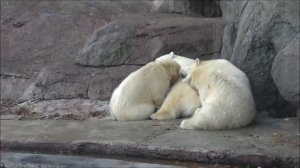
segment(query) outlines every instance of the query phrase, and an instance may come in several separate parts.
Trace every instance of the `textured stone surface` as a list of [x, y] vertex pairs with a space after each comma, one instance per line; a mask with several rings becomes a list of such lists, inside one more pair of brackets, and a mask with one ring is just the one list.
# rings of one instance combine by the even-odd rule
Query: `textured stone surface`
[[280, 93], [285, 99], [293, 104], [298, 108], [299, 108], [300, 81], [299, 77], [300, 75], [300, 66], [299, 39], [299, 35], [293, 39], [288, 45], [277, 54], [273, 63], [272, 68], [272, 76], [275, 83]]
[[101, 154], [118, 155], [159, 159], [168, 159], [188, 161], [196, 161], [204, 163], [220, 163], [227, 164], [250, 165], [254, 167], [296, 167], [299, 162], [299, 124], [297, 119], [269, 119], [260, 117], [250, 126], [242, 129], [218, 131], [184, 130], [179, 128], [180, 120], [164, 121], [159, 122], [151, 120], [126, 122], [120, 122], [108, 120], [94, 121], [37, 120], [11, 121], [1, 120], [1, 149], [9, 148], [7, 149], [60, 153], [86, 154], [95, 155]]
[[[88, 119], [92, 117], [103, 118], [110, 118], [108, 101], [104, 101], [84, 99], [64, 99], [60, 100], [48, 100], [36, 102], [26, 102], [9, 107], [2, 107], [0, 112], [2, 115], [1, 120], [4, 116], [8, 121], [10, 117], [12, 120], [35, 119], [50, 119], [79, 120], [83, 120]], [[11, 115], [15, 114], [16, 116]]]
[[129, 74], [140, 67], [140, 66], [131, 65], [97, 69], [98, 68], [86, 68], [74, 64], [67, 67], [63, 66], [55, 66], [52, 68], [45, 68], [40, 71], [37, 76], [29, 78], [16, 77], [15, 75], [1, 75], [1, 101], [4, 105], [8, 105], [28, 101], [45, 100], [68, 99], [75, 98], [96, 99], [107, 100], [109, 99], [114, 88]]
[[153, 14], [149, 15], [136, 15], [126, 16], [116, 20], [95, 31], [77, 57], [76, 62], [82, 65], [89, 66], [110, 66], [132, 64], [145, 64], [150, 61], [159, 56], [173, 51], [177, 54], [192, 58], [200, 57], [204, 56], [210, 58], [215, 58], [219, 56], [222, 44], [223, 31], [225, 23], [222, 19], [218, 18], [213, 19], [195, 18], [174, 14]]
[[223, 44], [221, 55], [243, 70], [249, 76], [253, 89], [255, 99], [259, 110], [268, 110], [270, 115], [275, 117], [295, 115], [295, 109], [281, 97], [275, 85], [271, 76], [271, 69], [273, 61], [278, 52], [284, 48], [296, 36], [299, 31], [299, 1], [295, 0], [278, 0], [274, 1], [264, 0], [258, 0], [254, 1], [243, 0], [241, 1], [221, 1], [221, 8], [223, 13], [223, 17], [230, 22], [226, 27], [224, 31]]
[[[105, 25], [122, 16], [135, 14], [142, 16], [149, 12], [153, 11], [154, 2], [152, 0], [134, 1], [100, 1], [88, 0], [86, 1], [32, 1], [28, 2], [18, 1], [1, 1], [1, 42], [1, 80], [1, 105], [14, 104], [27, 101], [80, 98], [95, 99], [109, 99], [113, 90], [128, 74], [137, 69], [143, 64], [149, 60], [147, 56], [136, 55], [123, 66], [99, 68], [84, 67], [74, 63], [75, 58], [87, 39], [96, 29]], [[209, 40], [218, 36], [219, 41], [214, 44], [210, 41], [203, 41], [209, 43], [196, 49], [189, 45], [183, 47], [192, 47], [185, 49], [177, 49], [180, 51], [189, 51], [202, 50], [206, 52], [206, 47], [212, 49], [212, 45], [220, 50], [222, 33], [217, 27], [215, 37], [208, 37]], [[155, 52], [165, 45], [160, 39], [154, 37], [145, 44], [146, 50], [139, 53]], [[187, 31], [182, 32], [178, 37], [185, 33], [193, 36], [201, 30], [194, 31], [191, 26]], [[135, 21], [129, 21], [134, 25], [127, 25], [127, 28], [130, 27], [134, 28]], [[124, 36], [125, 29], [116, 37]], [[153, 24], [153, 20], [145, 18], [148, 23]], [[184, 29], [183, 24], [179, 24], [180, 30]], [[105, 49], [108, 51], [112, 45], [108, 45]], [[161, 51], [162, 55], [170, 51], [166, 49], [168, 51]], [[145, 38], [142, 38], [141, 42], [145, 42]], [[137, 49], [133, 44], [132, 49]], [[166, 35], [166, 39], [172, 37]], [[174, 49], [174, 43], [170, 49]], [[137, 22], [143, 19], [136, 19]], [[157, 35], [155, 32], [150, 35]], [[185, 38], [182, 42], [187, 42]], [[129, 49], [129, 44], [125, 46]]]
[[151, 11], [152, 2], [146, 1], [100, 1], [88, 0], [85, 1], [1, 1], [1, 104], [13, 104], [26, 101], [79, 98], [102, 99], [109, 99], [112, 91], [122, 79], [126, 77], [129, 73], [140, 67], [133, 65], [103, 68], [89, 68], [80, 66], [75, 64], [74, 60], [77, 54], [86, 41], [86, 38], [92, 34], [94, 30], [100, 26], [104, 25], [120, 15], [127, 13], [141, 13]]

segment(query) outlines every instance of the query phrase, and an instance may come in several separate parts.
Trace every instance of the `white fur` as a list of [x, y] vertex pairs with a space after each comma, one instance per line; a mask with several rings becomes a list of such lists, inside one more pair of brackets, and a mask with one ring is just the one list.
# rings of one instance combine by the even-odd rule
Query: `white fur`
[[215, 130], [239, 128], [250, 124], [254, 118], [256, 113], [255, 105], [249, 81], [247, 77], [242, 71], [226, 60], [219, 59], [217, 60], [204, 61], [192, 66], [191, 72], [187, 72], [188, 76], [184, 81], [190, 84], [192, 87], [197, 89], [201, 99], [202, 107], [197, 109], [191, 119], [183, 120], [180, 127], [184, 129], [196, 129]]
[[[196, 91], [191, 88], [188, 84], [179, 80], [171, 89], [163, 103], [160, 109], [155, 113], [150, 116], [151, 119], [161, 120], [170, 119], [175, 119], [181, 117], [189, 117], [194, 114], [194, 112], [197, 108], [201, 106], [201, 104], [199, 96], [198, 96]], [[177, 55], [176, 55], [172, 52], [170, 53], [162, 56], [156, 59], [155, 61], [159, 61], [172, 59], [173, 60], [180, 64], [182, 71], [188, 71], [196, 62], [195, 60]]]
[[159, 61], [171, 59], [177, 62], [180, 66], [182, 71], [187, 72], [185, 71], [189, 71], [192, 66], [196, 64], [196, 60], [189, 58], [181, 56], [174, 54], [174, 52], [169, 52], [171, 53], [162, 56], [158, 58], [157, 57], [155, 61]]
[[195, 110], [199, 107], [201, 106], [201, 104], [199, 96], [198, 96], [196, 91], [192, 89], [189, 85], [181, 80], [178, 80], [177, 82], [171, 89], [163, 103], [160, 109], [155, 113], [150, 116], [151, 119], [161, 120], [170, 119], [175, 119], [181, 117], [189, 117], [193, 115]]
[[137, 120], [141, 120], [148, 119], [153, 112], [161, 106], [165, 97], [168, 92], [170, 87], [170, 83], [176, 81], [179, 76], [180, 66], [174, 61], [170, 60], [168, 61], [152, 62], [148, 64], [136, 71], [132, 73], [126, 78], [122, 82], [115, 90], [112, 95], [110, 102], [110, 110], [112, 118], [116, 120], [122, 121]]

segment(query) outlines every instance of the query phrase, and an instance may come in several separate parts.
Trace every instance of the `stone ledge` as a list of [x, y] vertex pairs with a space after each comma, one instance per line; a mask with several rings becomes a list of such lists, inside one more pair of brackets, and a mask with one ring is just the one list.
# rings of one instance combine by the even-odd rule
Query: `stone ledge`
[[1, 148], [7, 148], [11, 150], [16, 150], [40, 152], [51, 152], [63, 154], [73, 154], [96, 155], [116, 155], [147, 158], [154, 159], [180, 160], [185, 161], [193, 161], [210, 164], [215, 164], [246, 165], [256, 166], [271, 167], [297, 167], [299, 164], [299, 157], [286, 157], [278, 156], [256, 155], [247, 155], [232, 152], [228, 151], [211, 151], [203, 149], [191, 148], [178, 148], [167, 146], [161, 146], [141, 145], [126, 143], [96, 143], [88, 142], [66, 143], [58, 143], [36, 142], [16, 142], [18, 141], [11, 142], [8, 140], [2, 140]]
[[201, 131], [183, 130], [178, 127], [179, 120], [160, 122], [148, 120], [146, 121], [126, 122], [104, 121], [65, 121], [61, 120], [57, 121], [50, 120], [38, 121], [11, 121], [1, 120], [1, 148], [11, 150], [33, 151], [59, 153], [96, 155], [100, 154], [111, 155], [118, 155], [159, 159], [190, 161], [194, 161], [206, 163], [215, 163], [237, 165], [245, 165], [269, 167], [297, 167], [299, 164], [299, 135], [298, 120], [294, 119], [288, 119], [290, 121], [270, 119], [258, 119], [254, 124], [246, 128], [242, 129], [226, 131]]

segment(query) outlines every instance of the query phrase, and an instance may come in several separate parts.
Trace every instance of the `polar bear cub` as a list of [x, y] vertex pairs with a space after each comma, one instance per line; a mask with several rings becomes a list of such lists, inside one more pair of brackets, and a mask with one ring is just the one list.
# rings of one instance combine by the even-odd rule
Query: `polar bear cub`
[[141, 68], [131, 74], [121, 82], [121, 83], [114, 91], [111, 98], [110, 103], [110, 111], [112, 118], [119, 121], [140, 120], [144, 120], [149, 118], [152, 113], [161, 106], [170, 88], [171, 84], [175, 82], [179, 77], [180, 73], [180, 65], [176, 61], [170, 60], [164, 60], [166, 61], [152, 62], [147, 64]]
[[181, 56], [174, 54], [174, 52], [170, 52], [170, 53], [157, 58], [156, 59], [155, 61], [159, 61], [171, 59], [176, 61], [180, 66], [183, 72], [184, 71], [190, 71], [190, 68], [194, 65], [196, 64], [196, 60], [194, 59], [189, 58]]
[[155, 113], [150, 116], [151, 119], [159, 120], [174, 119], [182, 117], [189, 117], [193, 115], [196, 109], [200, 107], [201, 106], [201, 102], [199, 96], [198, 96], [196, 91], [192, 89], [189, 85], [181, 80], [178, 80], [171, 89], [164, 101], [160, 109]]
[[180, 127], [184, 129], [195, 129], [214, 130], [240, 128], [251, 123], [255, 116], [256, 112], [255, 104], [251, 90], [251, 87], [248, 79], [244, 72], [243, 72], [228, 61], [223, 59], [202, 61], [197, 60], [197, 64], [193, 66], [184, 81], [190, 84], [192, 88], [194, 88], [198, 91], [202, 105], [202, 107], [197, 109], [191, 118], [182, 121]]
[[[192, 116], [194, 112], [197, 108], [201, 106], [201, 102], [199, 96], [198, 96], [196, 91], [191, 88], [188, 84], [179, 79], [172, 87], [170, 91], [164, 101], [160, 109], [155, 113], [150, 116], [151, 119], [160, 120], [171, 119], [175, 119], [181, 117], [187, 117]], [[197, 62], [193, 59], [188, 58], [176, 55], [172, 52], [171, 53], [160, 57], [155, 60], [159, 61], [171, 59], [176, 61], [176, 62], [180, 64], [182, 70], [186, 71]]]

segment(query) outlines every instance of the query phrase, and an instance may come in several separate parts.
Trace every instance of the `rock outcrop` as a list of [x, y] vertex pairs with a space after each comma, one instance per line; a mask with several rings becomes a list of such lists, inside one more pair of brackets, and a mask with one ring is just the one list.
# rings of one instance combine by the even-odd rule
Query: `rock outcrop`
[[177, 54], [192, 58], [200, 57], [209, 58], [218, 58], [222, 44], [223, 31], [226, 23], [220, 18], [212, 18], [208, 19], [202, 18], [195, 18], [174, 14], [152, 14], [150, 15], [132, 15], [123, 17], [114, 21], [95, 31], [77, 57], [76, 62], [82, 65], [89, 66], [101, 66], [101, 67], [132, 64], [137, 65], [141, 65], [145, 64], [159, 56], [173, 51]]
[[278, 0], [274, 1], [264, 0], [250, 1], [247, 0], [243, 1], [221, 1], [221, 7], [224, 18], [229, 22], [224, 31], [223, 45], [221, 54], [223, 58], [225, 58], [229, 60], [244, 71], [249, 76], [253, 89], [255, 99], [257, 104], [258, 110], [268, 110], [270, 115], [275, 117], [295, 115], [295, 109], [289, 103], [285, 101], [279, 93], [271, 75], [271, 69], [274, 59], [278, 52], [285, 48], [290, 42], [299, 32], [299, 1], [295, 0]]
[[[75, 64], [74, 60], [79, 50], [86, 41], [87, 37], [91, 35], [95, 29], [104, 25], [120, 15], [126, 13], [137, 13], [150, 12], [153, 3], [149, 1], [99, 1], [89, 0], [86, 1], [1, 1], [1, 81], [1, 105], [9, 105], [27, 101], [51, 100], [81, 98], [106, 100], [110, 98], [112, 90], [130, 73], [140, 67], [139, 65], [130, 65], [114, 67], [96, 68], [83, 67]], [[138, 6], [135, 7], [130, 3], [134, 3]]]
[[[220, 51], [223, 33], [224, 23], [221, 18], [210, 20], [192, 18], [176, 14], [155, 14], [151, 17], [148, 13], [153, 9], [153, 0], [135, 1], [101, 1], [89, 0], [87, 1], [63, 1], [32, 1], [28, 2], [16, 1], [1, 1], [1, 104], [5, 105], [18, 103], [26, 101], [33, 101], [67, 99], [79, 98], [108, 100], [113, 90], [127, 75], [152, 59], [158, 54], [164, 54], [170, 50], [174, 50], [192, 57], [203, 53], [205, 57], [217, 56]], [[120, 43], [127, 37], [126, 33], [135, 36], [127, 39], [127, 45], [123, 45], [126, 51], [135, 51], [136, 55], [127, 59], [123, 62], [111, 63], [105, 63], [104, 67], [98, 68], [82, 66], [74, 63], [76, 56], [88, 38], [97, 28], [108, 27], [116, 23], [126, 28], [107, 30], [109, 38], [113, 39], [113, 30]], [[118, 42], [108, 42], [104, 49], [108, 53], [117, 46]], [[131, 20], [114, 20], [122, 15], [127, 16], [132, 15]], [[142, 48], [138, 49], [132, 42], [142, 43]], [[191, 43], [194, 42], [202, 43], [200, 45]], [[102, 35], [97, 38], [104, 39]], [[168, 22], [168, 16], [172, 16]], [[143, 25], [147, 27], [138, 27]]]
[[299, 76], [300, 70], [299, 66], [300, 62], [299, 45], [299, 35], [293, 39], [288, 45], [277, 54], [273, 63], [272, 68], [272, 76], [275, 83], [280, 93], [283, 97], [283, 98], [291, 103], [296, 107], [297, 107], [299, 112], [299, 107], [300, 81]]

